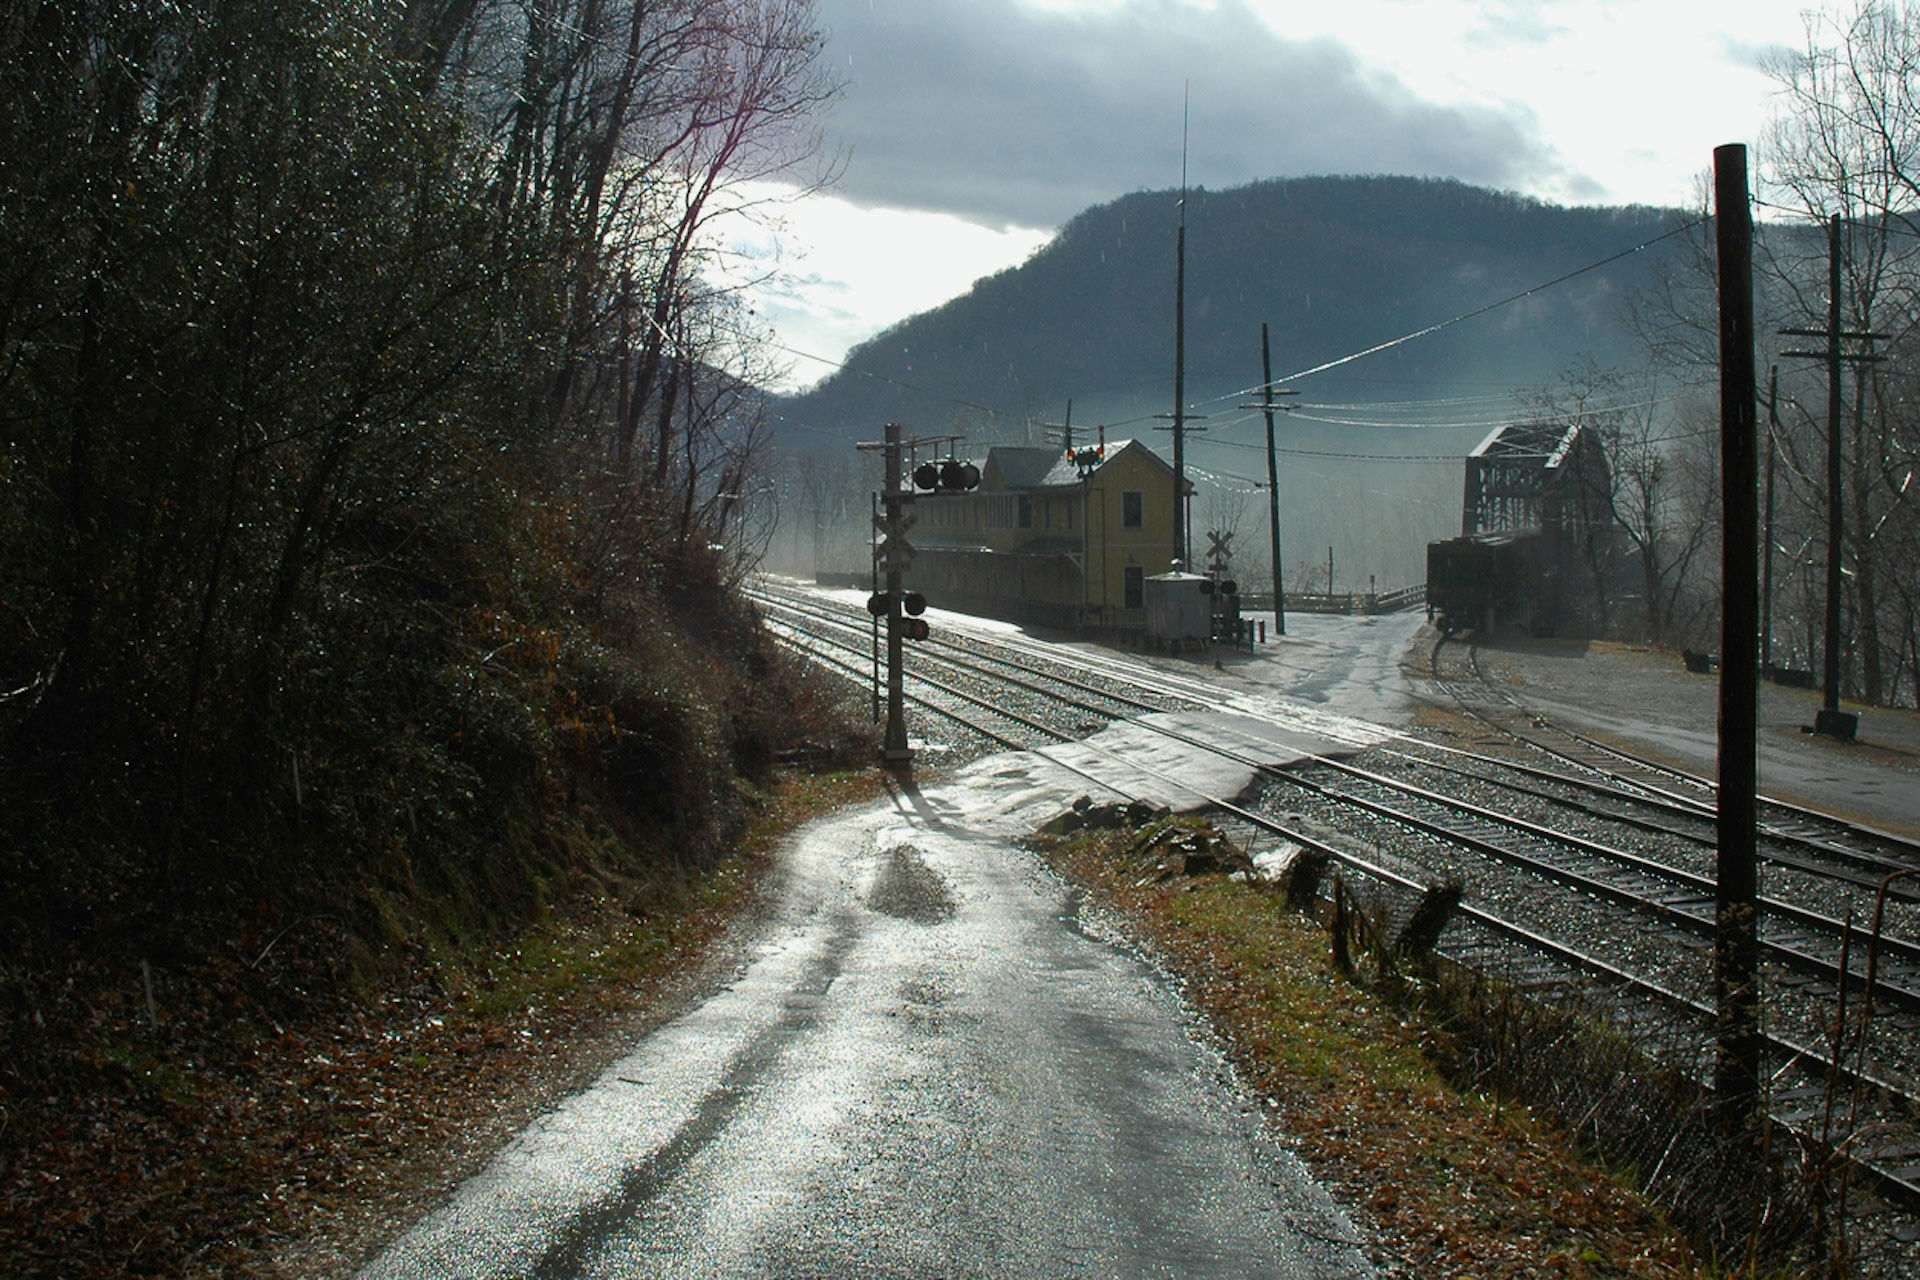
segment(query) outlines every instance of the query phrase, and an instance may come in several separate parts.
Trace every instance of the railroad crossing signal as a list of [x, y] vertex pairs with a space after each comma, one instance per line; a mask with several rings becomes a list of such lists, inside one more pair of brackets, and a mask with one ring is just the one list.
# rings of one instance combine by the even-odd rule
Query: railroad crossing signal
[[978, 487], [981, 473], [974, 463], [950, 457], [943, 462], [924, 462], [913, 471], [913, 481], [916, 488], [936, 492], [966, 492]]
[[1232, 530], [1226, 531], [1209, 531], [1207, 536], [1211, 544], [1207, 553], [1211, 569], [1224, 573], [1228, 567], [1231, 556], [1230, 544], [1234, 535]]
[[[924, 596], [902, 590], [902, 575], [914, 559], [914, 549], [906, 536], [915, 522], [905, 508], [916, 499], [915, 486], [932, 494], [962, 492], [977, 487], [981, 477], [975, 464], [950, 456], [945, 461], [924, 463], [914, 468], [910, 488], [903, 470], [908, 449], [936, 442], [923, 439], [903, 441], [900, 423], [887, 423], [883, 442], [858, 444], [859, 450], [884, 452], [884, 484], [880, 495], [882, 508], [872, 519], [882, 539], [875, 551], [875, 573], [885, 572], [886, 590], [873, 593], [867, 607], [876, 621], [884, 617], [887, 623], [887, 722], [883, 752], [886, 761], [903, 764], [912, 759], [904, 722], [903, 693], [904, 640], [926, 640], [931, 630], [919, 616], [926, 608]], [[950, 447], [958, 437], [938, 437]]]
[[916, 551], [905, 535], [915, 525], [915, 518], [910, 514], [896, 511], [890, 504], [889, 511], [885, 514], [873, 517], [875, 525], [882, 535], [882, 541], [878, 549], [877, 556], [880, 567], [889, 572], [903, 572], [910, 567]]
[[889, 637], [897, 635], [906, 640], [924, 641], [930, 637], [930, 625], [921, 617], [927, 606], [926, 598], [918, 592], [895, 592], [881, 591], [870, 595], [866, 608], [876, 620], [886, 619]]
[[[876, 617], [889, 616], [892, 612], [894, 597], [893, 593], [883, 591], [872, 594], [867, 603], [867, 608], [870, 614]], [[899, 597], [901, 612], [912, 617], [917, 617], [924, 613], [927, 606], [925, 598], [922, 594], [915, 592], [903, 592]]]

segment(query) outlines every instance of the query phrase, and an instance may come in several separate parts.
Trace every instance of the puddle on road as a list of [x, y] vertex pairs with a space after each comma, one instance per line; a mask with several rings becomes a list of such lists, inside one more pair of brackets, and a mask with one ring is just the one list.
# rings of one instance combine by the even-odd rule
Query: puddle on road
[[910, 845], [899, 845], [891, 850], [867, 897], [868, 905], [874, 910], [917, 923], [931, 925], [948, 921], [956, 913], [957, 903], [944, 878], [925, 863], [917, 849]]

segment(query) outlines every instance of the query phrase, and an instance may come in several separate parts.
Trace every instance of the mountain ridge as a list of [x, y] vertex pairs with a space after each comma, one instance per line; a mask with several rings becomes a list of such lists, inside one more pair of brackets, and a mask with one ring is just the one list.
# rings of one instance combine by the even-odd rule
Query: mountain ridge
[[[1691, 220], [1685, 212], [1637, 206], [1566, 207], [1444, 179], [1396, 177], [1317, 177], [1266, 180], [1224, 190], [1194, 189], [1186, 193], [1186, 378], [1189, 403], [1229, 399], [1260, 383], [1259, 325], [1270, 325], [1276, 378], [1320, 366], [1523, 294], [1472, 319], [1303, 381], [1302, 389], [1328, 400], [1414, 399], [1471, 386], [1482, 392], [1541, 385], [1578, 360], [1621, 363], [1635, 355], [1617, 304], [1648, 277], [1659, 252], [1629, 253]], [[774, 413], [834, 438], [865, 436], [887, 419], [996, 439], [1021, 437], [1031, 419], [1057, 419], [1070, 398], [1085, 425], [1172, 410], [1176, 246], [1181, 214], [1178, 191], [1137, 192], [1081, 212], [1024, 262], [978, 280], [966, 293], [892, 326], [849, 352], [840, 371], [803, 393], [774, 399]]]

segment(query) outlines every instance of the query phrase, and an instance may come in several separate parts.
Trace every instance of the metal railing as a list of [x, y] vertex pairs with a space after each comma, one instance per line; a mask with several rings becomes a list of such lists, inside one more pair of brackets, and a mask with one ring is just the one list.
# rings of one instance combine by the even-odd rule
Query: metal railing
[[[1421, 583], [1384, 592], [1317, 593], [1288, 591], [1285, 598], [1285, 608], [1291, 612], [1355, 615], [1385, 614], [1424, 607], [1426, 600], [1426, 583]], [[1270, 611], [1274, 604], [1270, 593], [1244, 592], [1240, 598], [1243, 613]]]

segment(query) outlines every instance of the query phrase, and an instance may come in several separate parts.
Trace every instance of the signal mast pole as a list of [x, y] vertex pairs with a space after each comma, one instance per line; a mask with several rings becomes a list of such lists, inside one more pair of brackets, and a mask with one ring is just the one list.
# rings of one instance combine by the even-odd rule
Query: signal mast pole
[[912, 496], [903, 491], [901, 425], [890, 421], [884, 427], [884, 483], [883, 499], [886, 541], [884, 547], [887, 600], [887, 722], [882, 757], [890, 763], [906, 763], [912, 756], [904, 721], [903, 694], [904, 638], [901, 624], [902, 575], [909, 554], [903, 541], [907, 522], [902, 509]]
[[[940, 493], [968, 492], [979, 484], [979, 468], [951, 457], [951, 445], [961, 437], [920, 437], [904, 442], [900, 423], [887, 422], [883, 441], [857, 443], [858, 450], [883, 452], [884, 481], [879, 512], [873, 518], [882, 539], [875, 558], [885, 574], [885, 590], [875, 592], [866, 603], [870, 614], [877, 620], [885, 618], [887, 638], [887, 721], [882, 756], [889, 764], [904, 765], [912, 759], [904, 718], [904, 643], [906, 639], [926, 640], [929, 636], [928, 624], [920, 617], [927, 605], [920, 593], [903, 591], [903, 574], [914, 558], [914, 549], [906, 536], [916, 522], [907, 509], [916, 499], [916, 487]], [[905, 482], [905, 450], [940, 441], [949, 441], [950, 455], [944, 464], [923, 463], [915, 472], [912, 488]]]

